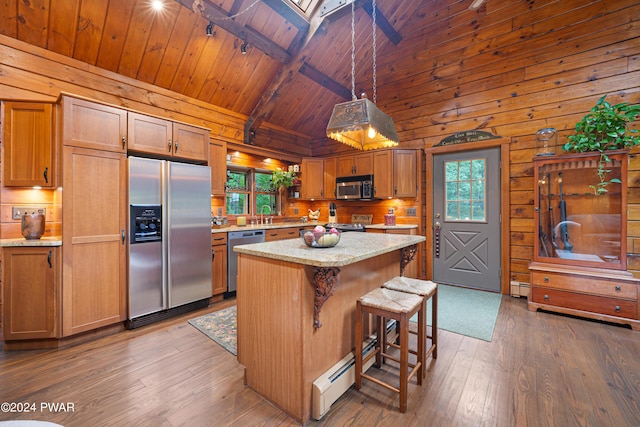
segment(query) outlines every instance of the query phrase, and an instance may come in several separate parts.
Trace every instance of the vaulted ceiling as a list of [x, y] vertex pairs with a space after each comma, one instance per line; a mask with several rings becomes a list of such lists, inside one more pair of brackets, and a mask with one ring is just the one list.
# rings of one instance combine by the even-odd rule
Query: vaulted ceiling
[[[299, 7], [287, 0], [164, 0], [164, 9], [158, 12], [151, 7], [152, 0], [3, 0], [0, 4], [0, 33], [72, 58], [194, 98], [247, 116], [245, 142], [250, 142], [251, 131], [258, 131], [264, 123], [293, 132], [315, 141], [323, 141], [327, 122], [335, 104], [351, 98], [351, 6], [349, 0], [301, 0]], [[378, 106], [393, 117], [394, 111], [385, 110], [385, 102], [391, 99], [395, 80], [406, 77], [406, 73], [394, 73], [395, 61], [394, 53], [401, 47], [403, 52], [411, 52], [412, 44], [421, 43], [421, 31], [441, 14], [465, 13], [475, 0], [440, 1], [426, 0], [377, 0], [376, 23]], [[355, 0], [356, 92], [372, 95], [372, 0]]]

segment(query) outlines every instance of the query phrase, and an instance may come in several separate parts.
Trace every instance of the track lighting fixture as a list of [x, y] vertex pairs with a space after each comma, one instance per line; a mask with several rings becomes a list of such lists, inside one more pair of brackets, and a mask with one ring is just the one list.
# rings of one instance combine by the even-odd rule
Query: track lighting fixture
[[244, 41], [240, 47], [241, 52], [242, 54], [246, 54], [247, 53], [247, 49], [248, 45], [246, 41]]
[[208, 36], [212, 36], [213, 34], [213, 22], [211, 21], [209, 21], [209, 23], [206, 28], [206, 35]]

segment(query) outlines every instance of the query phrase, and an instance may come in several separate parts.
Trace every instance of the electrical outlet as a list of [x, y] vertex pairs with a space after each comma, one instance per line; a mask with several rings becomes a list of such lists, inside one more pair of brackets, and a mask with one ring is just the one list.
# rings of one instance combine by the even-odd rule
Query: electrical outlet
[[406, 211], [406, 216], [411, 217], [415, 217], [417, 214], [417, 208], [407, 208]]
[[294, 208], [294, 215], [298, 215], [299, 213], [299, 212], [298, 208]]
[[222, 216], [222, 208], [218, 208], [218, 216]]
[[36, 213], [37, 214], [42, 214], [46, 215], [46, 209], [42, 207], [30, 207], [12, 207], [12, 219], [16, 220], [20, 220], [25, 213], [28, 214]]

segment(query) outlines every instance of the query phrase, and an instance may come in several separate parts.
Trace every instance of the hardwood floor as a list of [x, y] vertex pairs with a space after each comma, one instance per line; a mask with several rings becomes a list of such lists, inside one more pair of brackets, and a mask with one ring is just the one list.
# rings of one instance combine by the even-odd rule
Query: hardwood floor
[[[504, 296], [492, 342], [486, 342], [440, 330], [438, 360], [430, 365], [424, 387], [410, 383], [407, 414], [397, 412], [397, 395], [370, 382], [364, 382], [360, 391], [351, 388], [332, 408], [322, 421], [311, 421], [307, 425], [426, 426], [640, 426], [640, 333], [616, 326], [552, 314], [527, 312], [526, 300]], [[36, 403], [36, 412], [20, 414], [0, 412], [0, 420], [31, 419], [50, 421], [66, 426], [289, 426], [297, 423], [243, 384], [243, 369], [232, 355], [187, 323], [188, 319], [228, 306], [235, 301], [226, 301], [212, 307], [157, 324], [61, 350], [0, 353], [0, 402]], [[40, 408], [47, 403], [73, 403], [73, 411], [63, 412]], [[394, 367], [385, 367], [391, 374]]]

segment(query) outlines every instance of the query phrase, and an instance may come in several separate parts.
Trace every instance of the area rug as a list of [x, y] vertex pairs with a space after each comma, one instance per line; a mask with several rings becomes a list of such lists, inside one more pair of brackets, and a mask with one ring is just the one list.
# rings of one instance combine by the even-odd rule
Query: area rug
[[187, 322], [217, 343], [234, 355], [237, 355], [237, 330], [236, 305], [190, 320]]
[[[501, 294], [447, 285], [438, 285], [438, 328], [463, 335], [487, 341], [491, 341], [502, 298]], [[431, 326], [431, 301], [429, 299], [427, 309], [427, 323]], [[410, 320], [417, 322], [417, 315]]]

